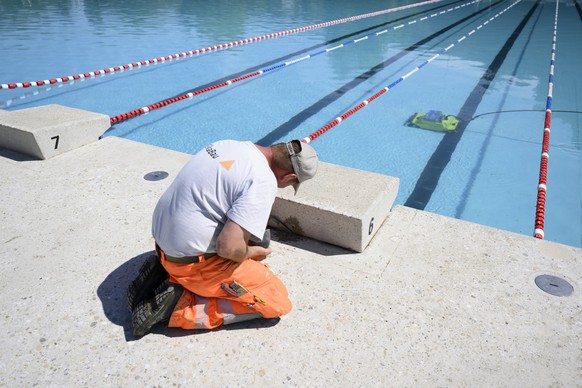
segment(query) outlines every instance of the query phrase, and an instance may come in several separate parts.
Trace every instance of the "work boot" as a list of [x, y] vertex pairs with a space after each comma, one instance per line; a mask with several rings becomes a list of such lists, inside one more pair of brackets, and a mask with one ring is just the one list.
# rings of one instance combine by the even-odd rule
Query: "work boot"
[[141, 267], [137, 276], [127, 288], [127, 302], [131, 312], [134, 310], [138, 303], [145, 299], [153, 298], [155, 289], [164, 279], [168, 278], [168, 274], [162, 265], [158, 257], [154, 255], [147, 258]]
[[182, 295], [184, 290], [180, 284], [173, 283], [166, 279], [156, 288], [154, 298], [140, 302], [132, 312], [132, 321], [133, 335], [140, 337], [149, 332], [152, 327], [158, 323], [168, 321], [176, 304]]

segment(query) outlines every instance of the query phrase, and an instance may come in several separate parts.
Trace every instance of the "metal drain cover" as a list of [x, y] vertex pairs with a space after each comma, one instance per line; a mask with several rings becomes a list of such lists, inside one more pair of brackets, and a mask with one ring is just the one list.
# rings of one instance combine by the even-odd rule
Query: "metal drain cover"
[[152, 171], [154, 172], [147, 173], [143, 178], [148, 181], [157, 181], [162, 180], [168, 177], [170, 173], [163, 171]]
[[545, 292], [555, 296], [567, 296], [571, 295], [573, 291], [573, 287], [570, 283], [563, 279], [559, 277], [545, 274], [546, 275], [540, 275], [535, 278], [535, 282], [538, 287]]

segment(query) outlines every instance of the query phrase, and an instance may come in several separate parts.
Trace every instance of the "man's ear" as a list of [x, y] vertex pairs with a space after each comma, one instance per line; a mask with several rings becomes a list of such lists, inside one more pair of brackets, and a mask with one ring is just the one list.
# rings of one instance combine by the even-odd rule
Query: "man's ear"
[[292, 181], [296, 181], [297, 179], [297, 175], [294, 173], [289, 173], [284, 175], [284, 182], [287, 183]]

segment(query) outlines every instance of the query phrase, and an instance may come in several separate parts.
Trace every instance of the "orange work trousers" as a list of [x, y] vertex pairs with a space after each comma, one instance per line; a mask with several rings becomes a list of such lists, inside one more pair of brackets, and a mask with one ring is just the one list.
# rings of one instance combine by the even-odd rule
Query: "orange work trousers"
[[223, 325], [261, 317], [268, 318], [273, 318], [281, 316], [289, 312], [293, 308], [285, 286], [280, 280], [266, 265], [261, 262], [249, 259], [239, 263], [217, 256], [212, 257], [197, 263], [185, 264], [170, 262], [161, 254], [161, 263], [170, 275], [170, 281], [181, 284], [185, 289], [183, 294], [177, 303], [170, 318], [168, 326], [186, 329], [210, 329]]

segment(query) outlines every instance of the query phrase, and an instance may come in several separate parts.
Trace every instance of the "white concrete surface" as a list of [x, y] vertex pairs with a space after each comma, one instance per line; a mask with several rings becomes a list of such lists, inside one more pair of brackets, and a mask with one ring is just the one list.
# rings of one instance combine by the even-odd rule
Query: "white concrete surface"
[[[275, 231], [269, 264], [288, 286], [295, 310], [278, 320], [254, 321], [214, 331], [185, 331], [161, 328], [138, 340], [131, 338], [124, 290], [146, 255], [151, 254], [150, 217], [156, 201], [188, 157], [182, 154], [110, 137], [42, 162], [0, 149], [0, 167], [3, 179], [0, 189], [0, 263], [1, 355], [0, 387], [52, 386], [59, 387], [227, 386], [304, 387], [345, 386], [446, 387], [580, 387], [582, 380], [582, 250], [398, 206], [392, 211], [364, 253], [357, 253], [302, 237]], [[573, 296], [560, 298], [541, 292], [532, 281], [541, 272], [563, 276], [576, 287]], [[155, 170], [169, 171], [170, 179], [147, 183], [142, 175]]]
[[0, 147], [20, 152], [41, 159], [47, 159], [98, 140], [110, 126], [110, 121], [107, 115], [87, 111], [55, 104], [0, 113]]
[[273, 206], [269, 225], [282, 230], [286, 230], [307, 237], [360, 252], [364, 251], [384, 221], [390, 210], [398, 193], [399, 180], [397, 178], [322, 162], [320, 162], [316, 176], [310, 180], [303, 183], [296, 195], [293, 188], [280, 189], [276, 200]]

